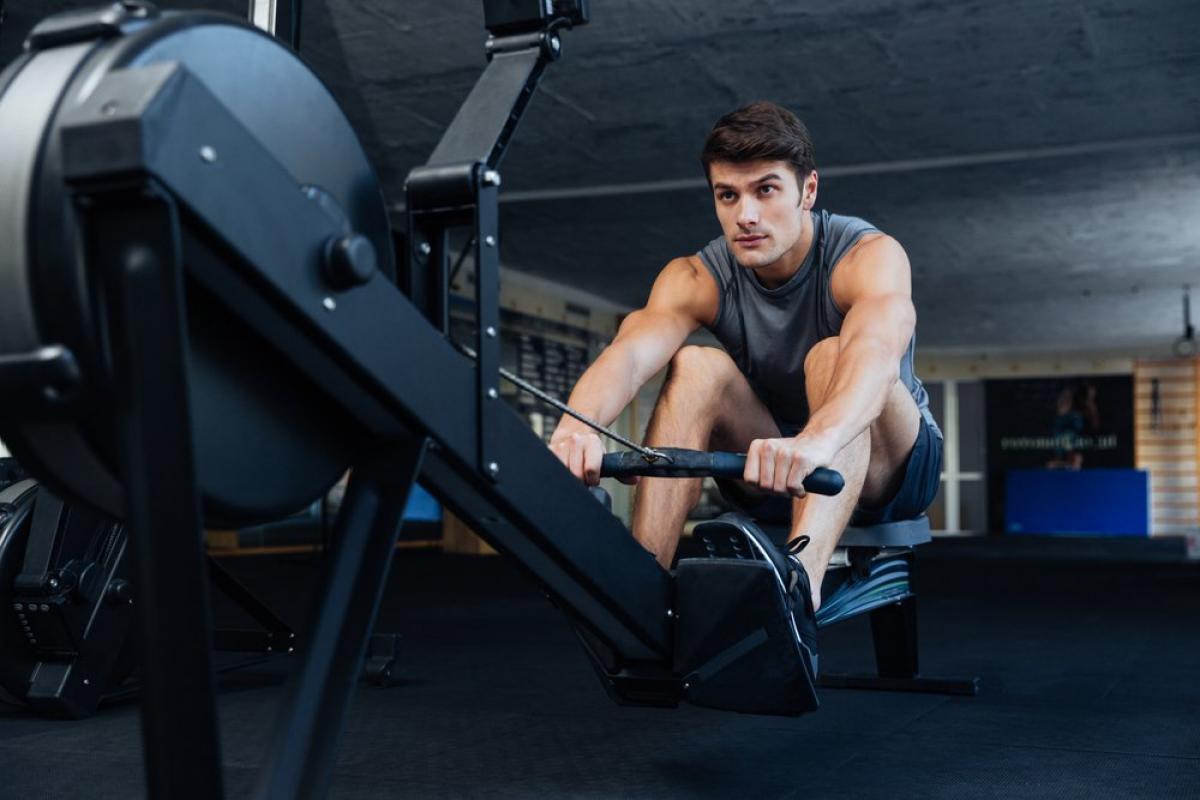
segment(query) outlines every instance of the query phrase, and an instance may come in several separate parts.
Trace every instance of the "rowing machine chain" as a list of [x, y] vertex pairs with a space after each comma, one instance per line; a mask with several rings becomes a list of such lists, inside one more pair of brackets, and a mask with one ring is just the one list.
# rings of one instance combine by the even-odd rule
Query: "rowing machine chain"
[[[519, 388], [585, 424], [597, 432], [639, 453], [650, 464], [659, 462], [673, 463], [673, 459], [661, 451], [640, 445], [613, 431], [557, 399], [530, 383], [501, 367], [498, 373], [505, 379]], [[476, 359], [476, 353], [469, 346], [459, 344], [459, 349], [472, 359]]]

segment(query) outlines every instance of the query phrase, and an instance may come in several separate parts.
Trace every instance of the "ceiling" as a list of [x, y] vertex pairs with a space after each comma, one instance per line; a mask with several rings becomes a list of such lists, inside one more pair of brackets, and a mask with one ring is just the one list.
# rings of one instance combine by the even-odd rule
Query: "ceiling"
[[[507, 266], [596, 294], [626, 307], [639, 305], [660, 266], [720, 234], [695, 156], [715, 117], [747, 101], [766, 97], [792, 108], [808, 123], [817, 144], [822, 208], [867, 218], [904, 244], [913, 265], [919, 341], [925, 347], [974, 350], [1088, 350], [1132, 348], [1165, 353], [1182, 328], [1181, 286], [1200, 283], [1200, 3], [1190, 0], [832, 0], [821, 4], [774, 0], [742, 5], [706, 0], [592, 0], [592, 24], [564, 35], [566, 56], [549, 70], [504, 163], [503, 256]], [[476, 0], [311, 0], [305, 5], [302, 52], [338, 96], [373, 158], [391, 202], [401, 203], [404, 175], [427, 157], [483, 67], [482, 4]], [[9, 18], [0, 32], [0, 57], [8, 61], [35, 18], [73, 3], [8, 0]], [[205, 3], [161, 2], [161, 6], [246, 9], [244, 0]]]

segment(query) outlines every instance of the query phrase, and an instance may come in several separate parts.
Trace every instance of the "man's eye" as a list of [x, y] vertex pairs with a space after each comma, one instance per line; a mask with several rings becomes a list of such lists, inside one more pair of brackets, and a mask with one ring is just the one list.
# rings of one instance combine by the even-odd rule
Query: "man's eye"
[[760, 194], [768, 194], [774, 192], [776, 189], [776, 187], [769, 185], [765, 185], [759, 188]]
[[728, 191], [724, 191], [719, 194], [719, 198], [724, 201], [729, 201], [735, 198], [735, 193]]

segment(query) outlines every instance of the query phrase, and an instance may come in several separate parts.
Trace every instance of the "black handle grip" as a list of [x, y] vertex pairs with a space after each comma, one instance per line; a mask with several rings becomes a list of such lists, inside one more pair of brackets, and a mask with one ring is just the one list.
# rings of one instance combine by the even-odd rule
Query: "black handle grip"
[[[600, 476], [619, 478], [633, 476], [662, 477], [712, 477], [732, 479], [741, 479], [744, 473], [746, 458], [745, 454], [701, 451], [673, 448], [656, 448], [661, 452], [670, 457], [671, 461], [648, 462], [640, 453], [629, 451], [607, 454], [603, 458]], [[844, 478], [837, 471], [825, 468], [818, 468], [804, 480], [805, 490], [816, 494], [837, 495], [844, 486]]]

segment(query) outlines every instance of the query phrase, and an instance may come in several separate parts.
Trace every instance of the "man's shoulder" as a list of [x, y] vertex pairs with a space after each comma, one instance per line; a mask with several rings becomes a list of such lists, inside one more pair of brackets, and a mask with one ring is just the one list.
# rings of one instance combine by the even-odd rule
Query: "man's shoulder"
[[660, 275], [670, 280], [690, 283], [697, 282], [706, 284], [714, 282], [714, 276], [700, 253], [672, 258], [663, 268]]
[[647, 308], [672, 309], [685, 312], [702, 325], [709, 325], [720, 309], [719, 284], [698, 255], [690, 255], [672, 259], [660, 272], [647, 303]]
[[821, 211], [825, 227], [826, 257], [832, 269], [844, 262], [850, 262], [865, 255], [869, 257], [887, 247], [898, 243], [872, 223], [862, 218]]
[[824, 219], [828, 235], [834, 238], [851, 237], [856, 238], [867, 233], [881, 233], [880, 229], [868, 220], [852, 215], [837, 214], [827, 211], [819, 212]]
[[711, 240], [702, 247], [691, 257], [702, 267], [713, 273], [723, 275], [729, 272], [733, 264], [732, 255], [729, 250], [725, 237], [721, 235]]

